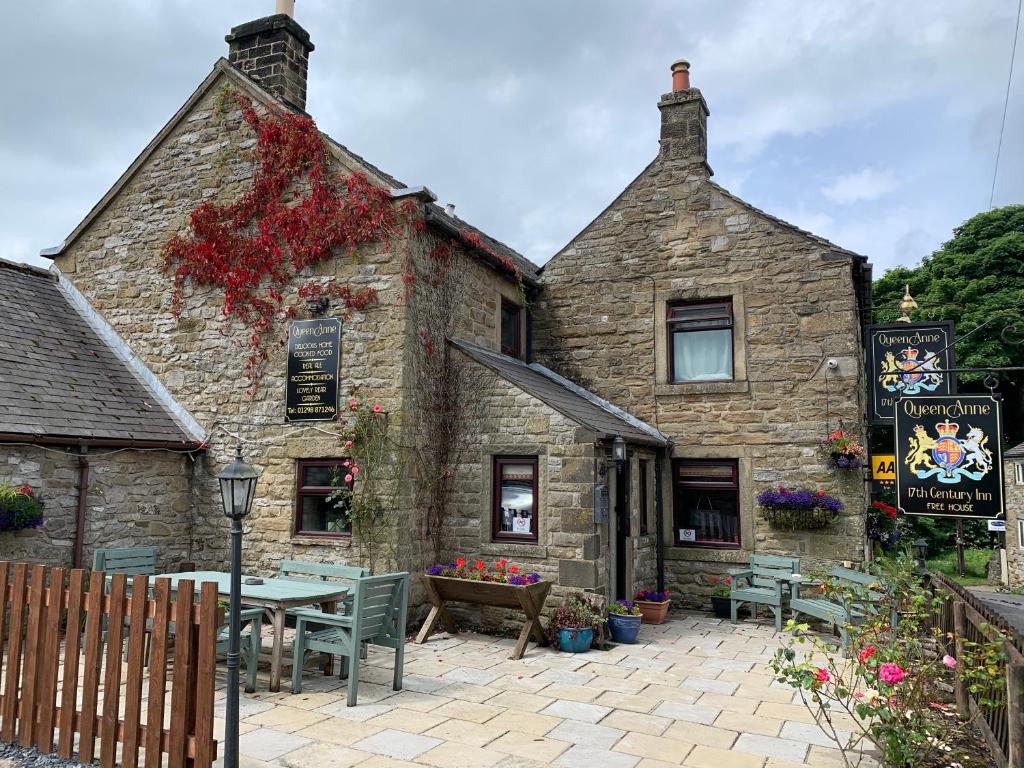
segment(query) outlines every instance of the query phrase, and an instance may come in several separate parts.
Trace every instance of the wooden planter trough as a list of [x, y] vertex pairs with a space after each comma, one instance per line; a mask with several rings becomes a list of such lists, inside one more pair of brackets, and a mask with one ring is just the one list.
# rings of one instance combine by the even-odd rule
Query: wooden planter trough
[[497, 582], [478, 581], [440, 576], [423, 575], [422, 579], [432, 605], [430, 612], [415, 641], [418, 645], [424, 643], [440, 620], [448, 632], [454, 635], [457, 630], [454, 622], [444, 607], [450, 601], [502, 608], [520, 609], [525, 613], [526, 619], [510, 659], [522, 659], [531, 633], [538, 644], [545, 644], [546, 640], [541, 624], [541, 612], [552, 585], [551, 581], [541, 581], [534, 584], [520, 586]]

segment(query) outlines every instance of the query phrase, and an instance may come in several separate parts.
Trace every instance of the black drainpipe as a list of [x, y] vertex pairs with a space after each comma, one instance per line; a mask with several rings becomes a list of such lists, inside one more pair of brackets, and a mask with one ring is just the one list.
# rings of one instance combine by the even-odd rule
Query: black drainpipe
[[77, 494], [76, 519], [73, 548], [72, 568], [82, 568], [84, 542], [84, 536], [86, 521], [87, 499], [89, 484], [89, 462], [87, 456], [87, 443], [82, 443], [77, 457], [78, 461], [79, 475]]
[[663, 524], [664, 515], [663, 498], [663, 478], [664, 456], [667, 449], [662, 449], [656, 455], [655, 478], [656, 512], [656, 551], [657, 573], [657, 591], [664, 591], [665, 585], [664, 535]]

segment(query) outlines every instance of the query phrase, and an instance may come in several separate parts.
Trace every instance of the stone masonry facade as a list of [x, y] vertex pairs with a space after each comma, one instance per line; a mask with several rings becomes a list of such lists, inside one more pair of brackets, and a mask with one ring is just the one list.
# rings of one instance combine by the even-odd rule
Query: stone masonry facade
[[[1020, 521], [1024, 521], [1024, 483], [1018, 483], [1016, 477], [1017, 467], [1024, 464], [1024, 456], [1017, 455], [1004, 461], [1005, 503], [1006, 511], [1006, 534], [1005, 538], [1007, 559], [1008, 583], [1010, 587], [1024, 587], [1024, 543], [1020, 536]], [[1022, 451], [1019, 446], [1014, 452]]]
[[[814, 451], [819, 440], [842, 423], [855, 432], [863, 422], [863, 369], [855, 266], [857, 257], [759, 211], [710, 181], [701, 131], [708, 113], [697, 89], [662, 97], [662, 152], [619, 197], [543, 268], [543, 292], [535, 316], [535, 347], [539, 360], [668, 434], [675, 443], [673, 457], [738, 459], [742, 545], [736, 550], [673, 546], [671, 462], [666, 462], [663, 478], [667, 584], [674, 592], [692, 595], [706, 584], [708, 575], [748, 561], [753, 552], [794, 553], [810, 564], [863, 559], [865, 489], [859, 475], [843, 481], [826, 471]], [[731, 300], [733, 309], [734, 379], [729, 381], [671, 383], [668, 378], [666, 312], [672, 301]], [[757, 513], [755, 494], [777, 484], [825, 489], [844, 500], [844, 514], [823, 532], [773, 530]]]

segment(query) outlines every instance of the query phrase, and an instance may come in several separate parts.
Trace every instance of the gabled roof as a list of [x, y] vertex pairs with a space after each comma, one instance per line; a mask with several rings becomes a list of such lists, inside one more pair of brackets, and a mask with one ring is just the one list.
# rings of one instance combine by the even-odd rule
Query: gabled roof
[[670, 445], [670, 439], [658, 430], [538, 363], [530, 363], [460, 340], [452, 340], [451, 344], [479, 363], [490, 369], [506, 380], [594, 433], [598, 439], [610, 439], [619, 435], [628, 442], [663, 447]]
[[61, 290], [56, 275], [38, 268], [0, 260], [0, 393], [0, 434], [7, 436], [24, 435], [27, 443], [43, 438], [48, 442], [91, 440], [109, 440], [155, 445], [195, 447], [197, 443], [102, 339]]
[[[60, 246], [44, 249], [39, 255], [49, 258], [59, 256], [81, 235], [130, 181], [168, 136], [208, 92], [221, 76], [230, 79], [233, 85], [253, 99], [276, 108], [296, 112], [294, 108], [281, 101], [234, 67], [222, 57], [215, 63], [211, 72], [137, 157]], [[392, 192], [409, 189], [404, 183], [388, 174], [321, 131], [330, 151], [340, 161], [364, 167], [377, 184], [391, 188]], [[540, 268], [518, 252], [459, 219], [448, 217], [440, 207], [431, 205], [431, 212], [457, 223], [458, 228], [478, 233], [491, 248], [511, 259], [528, 279], [535, 279]]]
[[1004, 458], [1009, 459], [1013, 459], [1024, 458], [1024, 443], [1022, 443], [1008, 450], [1004, 454]]

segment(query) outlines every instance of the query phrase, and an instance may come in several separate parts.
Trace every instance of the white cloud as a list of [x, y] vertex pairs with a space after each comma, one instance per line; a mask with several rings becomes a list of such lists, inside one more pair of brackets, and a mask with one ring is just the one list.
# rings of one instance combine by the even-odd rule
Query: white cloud
[[891, 170], [885, 169], [865, 168], [859, 171], [838, 177], [833, 183], [823, 188], [822, 192], [830, 199], [839, 204], [846, 205], [859, 202], [876, 200], [885, 196], [896, 188], [898, 184], [895, 174]]

